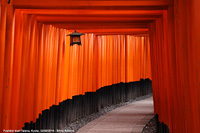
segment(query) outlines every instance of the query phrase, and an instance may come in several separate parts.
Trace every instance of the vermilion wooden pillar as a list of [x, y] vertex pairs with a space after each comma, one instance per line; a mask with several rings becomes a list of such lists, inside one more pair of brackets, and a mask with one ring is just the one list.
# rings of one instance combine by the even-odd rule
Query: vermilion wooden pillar
[[[2, 102], [2, 97], [1, 97], [3, 93], [3, 85], [4, 81], [3, 83], [4, 75], [4, 59], [5, 55], [4, 57], [5, 53], [5, 43], [6, 27], [6, 10], [7, 12], [5, 1], [2, 1], [0, 9], [1, 10], [0, 13], [0, 23], [1, 21], [0, 26], [0, 98], [1, 96], [0, 103], [0, 108], [1, 108], [2, 108], [3, 100]], [[1, 126], [2, 115], [0, 115], [0, 126]], [[0, 114], [4, 113], [2, 111], [2, 109], [1, 109], [0, 110]]]
[[[4, 58], [4, 67], [3, 78], [4, 76], [3, 82], [3, 86], [1, 89], [2, 95], [0, 100], [2, 100], [2, 106], [0, 107], [2, 111], [1, 114], [2, 115], [1, 122], [1, 127], [5, 127], [5, 129], [9, 129], [11, 121], [10, 120], [11, 105], [12, 87], [13, 62], [13, 58], [14, 40], [14, 12], [12, 4], [12, 0], [10, 4], [7, 4], [6, 1], [2, 1], [2, 22], [4, 22], [0, 25], [2, 26], [1, 33], [5, 30], [5, 34], [3, 32], [2, 37], [2, 42], [6, 42], [1, 44], [1, 51], [5, 50], [4, 51], [6, 52], [1, 52], [5, 54]], [[5, 41], [4, 40], [4, 34], [5, 36]], [[3, 63], [1, 64], [2, 66], [3, 64]], [[5, 23], [6, 21], [6, 25]], [[6, 46], [3, 46], [4, 45]]]
[[197, 65], [200, 57], [199, 52], [195, 52], [197, 48], [199, 51], [199, 40], [197, 36], [199, 35], [199, 26], [196, 24], [200, 21], [197, 9], [198, 1], [194, 0], [191, 1], [187, 0], [181, 1], [175, 1], [174, 7], [170, 6], [167, 11], [163, 11], [163, 17], [156, 20], [155, 23], [150, 25], [151, 59], [152, 57], [152, 74], [153, 88], [155, 108], [155, 113], [159, 113], [159, 120], [163, 122], [169, 126], [170, 132], [181, 133], [183, 132], [186, 133], [192, 132], [197, 133], [200, 131], [199, 126], [200, 119], [199, 116], [199, 77], [199, 73], [200, 65]]

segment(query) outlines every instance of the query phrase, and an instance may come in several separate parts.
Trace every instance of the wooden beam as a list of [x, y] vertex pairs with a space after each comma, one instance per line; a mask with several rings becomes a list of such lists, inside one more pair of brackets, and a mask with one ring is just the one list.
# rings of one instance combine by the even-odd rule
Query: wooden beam
[[149, 32], [139, 31], [137, 32], [84, 32], [87, 33], [92, 33], [96, 35], [142, 35], [140, 34], [145, 35], [146, 35], [147, 37], [148, 33]]
[[[125, 34], [129, 33], [130, 35], [130, 33], [139, 34], [143, 34], [144, 32], [144, 34], [148, 33], [148, 28], [144, 29], [81, 29], [77, 30], [77, 32], [86, 33], [100, 33], [98, 34], [102, 33], [106, 34], [104, 33], [109, 33], [110, 35], [110, 33]], [[69, 30], [70, 32], [74, 32], [74, 30]]]
[[105, 17], [93, 16], [94, 17], [88, 16], [89, 17], [85, 16], [86, 17], [80, 16], [65, 16], [49, 15], [38, 15], [34, 18], [38, 21], [43, 22], [72, 22], [76, 23], [74, 22], [125, 22], [142, 21], [149, 21], [154, 20], [160, 16], [134, 16], [130, 17], [122, 16], [121, 17], [113, 16], [108, 17], [104, 16]]
[[161, 15], [163, 14], [163, 10], [132, 10], [72, 10], [56, 9], [58, 10], [52, 9], [21, 9], [22, 12], [27, 14], [38, 15], [77, 15], [81, 16], [92, 15], [94, 16], [99, 15], [106, 15], [110, 16], [115, 15], [139, 15], [137, 16], [144, 15]]
[[[31, 9], [67, 9], [72, 10], [76, 9], [83, 10], [166, 10], [168, 9], [168, 5], [162, 5], [160, 6], [76, 6], [62, 7], [52, 8], [46, 7], [40, 8], [42, 7], [35, 7]], [[31, 8], [27, 8], [26, 6], [15, 6], [15, 9], [29, 9]]]
[[150, 21], [146, 21], [148, 22], [133, 22], [129, 23], [125, 22], [118, 23], [120, 22], [110, 23], [104, 23], [106, 22], [102, 23], [99, 22], [93, 23], [94, 22], [90, 23], [92, 22], [81, 23], [75, 22], [77, 23], [44, 23], [46, 24], [50, 24], [54, 26], [59, 28], [70, 29], [120, 29], [125, 28], [123, 29], [138, 28], [148, 28], [148, 23], [150, 23]]
[[129, 6], [158, 6], [173, 5], [175, 1], [171, 0], [138, 0], [128, 0], [124, 1], [120, 0], [13, 0], [13, 4], [15, 8], [27, 8], [25, 9], [34, 8], [44, 8], [61, 9], [65, 9], [69, 7], [105, 7], [120, 6], [122, 7], [127, 6], [131, 7]]

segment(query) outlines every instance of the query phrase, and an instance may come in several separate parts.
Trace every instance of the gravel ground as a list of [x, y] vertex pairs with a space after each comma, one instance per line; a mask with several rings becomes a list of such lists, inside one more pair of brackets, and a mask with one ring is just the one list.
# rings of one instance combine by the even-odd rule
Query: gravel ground
[[[69, 131], [71, 130], [75, 132], [79, 130], [82, 127], [91, 121], [107, 113], [108, 112], [113, 110], [114, 109], [128, 104], [141, 100], [151, 97], [153, 95], [148, 95], [146, 96], [142, 96], [144, 97], [136, 98], [135, 100], [127, 101], [129, 102], [120, 103], [115, 105], [109, 106], [111, 107], [106, 107], [99, 112], [96, 113], [83, 118], [76, 121], [72, 123], [67, 125], [65, 128], [65, 130], [69, 130]], [[146, 133], [148, 132], [143, 132]], [[156, 132], [151, 132], [154, 133]]]
[[156, 128], [156, 124], [155, 117], [153, 117], [146, 125], [143, 130], [142, 133], [157, 133]]

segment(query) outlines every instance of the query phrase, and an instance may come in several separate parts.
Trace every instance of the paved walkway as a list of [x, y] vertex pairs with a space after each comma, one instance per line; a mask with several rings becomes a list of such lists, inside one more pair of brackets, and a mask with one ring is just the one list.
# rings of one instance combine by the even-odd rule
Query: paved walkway
[[139, 101], [123, 106], [113, 110], [102, 116], [90, 122], [77, 131], [79, 132], [77, 133], [141, 133], [144, 127], [153, 116], [154, 112], [153, 103], [153, 99], [152, 97], [144, 100]]

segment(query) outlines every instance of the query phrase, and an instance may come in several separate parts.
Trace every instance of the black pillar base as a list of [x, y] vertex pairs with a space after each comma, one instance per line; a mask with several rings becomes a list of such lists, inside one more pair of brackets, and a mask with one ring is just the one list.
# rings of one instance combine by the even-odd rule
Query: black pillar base
[[160, 133], [169, 133], [169, 129], [167, 125], [162, 122], [159, 121], [159, 116], [157, 115], [159, 114], [155, 115], [155, 117], [157, 128], [157, 132]]
[[127, 83], [123, 83], [115, 84], [110, 86], [106, 86], [101, 88], [95, 92], [88, 92], [83, 95], [73, 96], [73, 98], [72, 99], [68, 99], [56, 105], [51, 106], [50, 108], [43, 111], [42, 110], [42, 114], [39, 115], [39, 117], [36, 121], [36, 123], [31, 122], [29, 123], [25, 123], [24, 127], [22, 129], [26, 130], [37, 129], [35, 130], [47, 129], [51, 129], [55, 131], [56, 133], [57, 129], [63, 129], [66, 125], [91, 114], [98, 112], [104, 108], [113, 105], [120, 103], [126, 102], [146, 95], [152, 94], [152, 85], [150, 80], [148, 79], [141, 79], [140, 81]]

